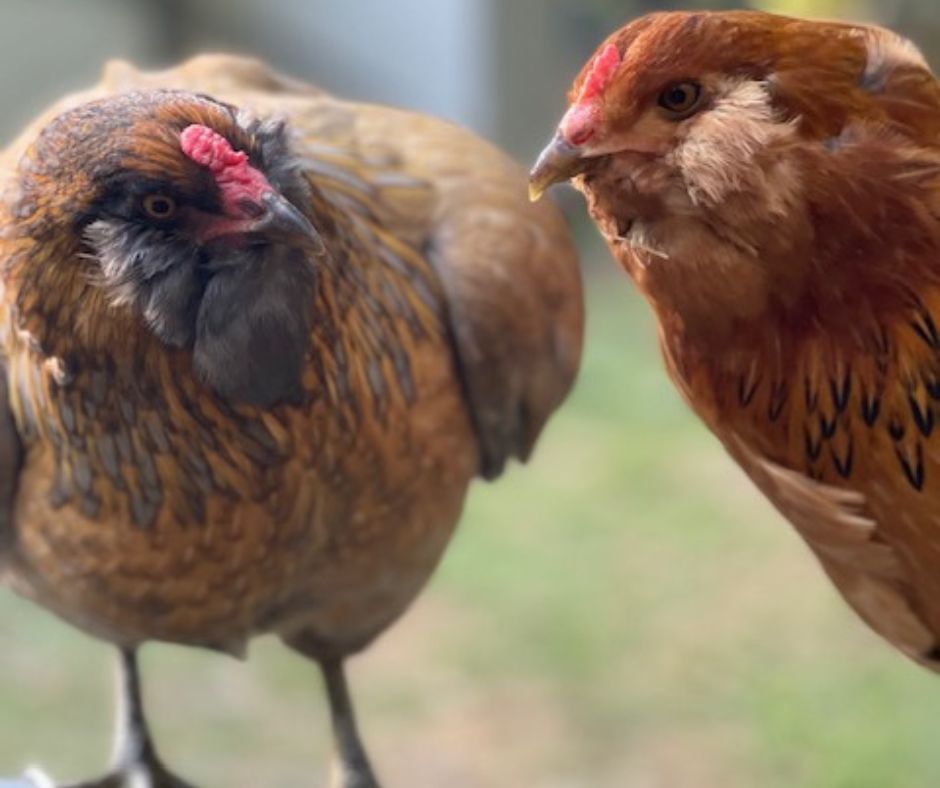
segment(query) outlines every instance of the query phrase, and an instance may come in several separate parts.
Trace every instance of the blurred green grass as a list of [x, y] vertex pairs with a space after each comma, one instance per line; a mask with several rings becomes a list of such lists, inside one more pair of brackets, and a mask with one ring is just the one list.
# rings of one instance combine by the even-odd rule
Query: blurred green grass
[[[661, 368], [651, 320], [626, 281], [595, 246], [590, 271], [588, 344], [583, 374], [571, 399], [549, 428], [531, 464], [472, 491], [463, 523], [432, 585], [402, 622], [352, 665], [353, 681], [368, 742], [389, 786], [705, 787], [913, 788], [940, 784], [940, 751], [934, 742], [940, 687], [930, 675], [892, 652], [852, 617], [789, 527], [765, 504], [674, 394]], [[266, 638], [245, 665], [220, 656], [157, 645], [144, 651], [146, 689], [162, 749], [182, 773], [208, 786], [307, 786], [323, 782], [329, 737], [316, 671]], [[110, 655], [107, 649], [6, 593], [0, 598], [0, 773], [12, 774], [37, 761], [60, 777], [93, 774], [106, 759], [110, 722]]]

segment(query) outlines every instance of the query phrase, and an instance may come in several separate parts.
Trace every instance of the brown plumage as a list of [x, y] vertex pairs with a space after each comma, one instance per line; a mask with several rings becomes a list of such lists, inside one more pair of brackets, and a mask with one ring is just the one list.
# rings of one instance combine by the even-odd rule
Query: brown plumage
[[[546, 419], [568, 392], [579, 363], [583, 307], [577, 263], [564, 223], [554, 209], [526, 204], [524, 175], [505, 156], [467, 132], [435, 119], [400, 110], [343, 102], [248, 60], [203, 56], [164, 73], [144, 74], [120, 62], [109, 67], [99, 87], [64, 100], [35, 122], [3, 156], [1, 336], [5, 365], [0, 413], [1, 492], [14, 487], [0, 521], [0, 578], [8, 586], [123, 650], [131, 712], [139, 712], [133, 649], [153, 639], [242, 653], [251, 636], [269, 631], [324, 667], [339, 748], [336, 783], [351, 787], [375, 784], [357, 737], [341, 670], [342, 659], [366, 645], [403, 612], [432, 572], [456, 524], [468, 484], [475, 476], [496, 477], [509, 457], [527, 458]], [[183, 785], [161, 767], [141, 723], [115, 766], [124, 775], [140, 770], [158, 785]], [[182, 143], [191, 125], [201, 140]]]
[[940, 86], [914, 44], [882, 28], [811, 22], [751, 12], [661, 14], [642, 18], [615, 33], [575, 82], [570, 109], [531, 177], [533, 193], [572, 175], [613, 252], [654, 308], [669, 374], [687, 401], [766, 495], [796, 527], [850, 605], [878, 632], [913, 659], [940, 670], [940, 162]]

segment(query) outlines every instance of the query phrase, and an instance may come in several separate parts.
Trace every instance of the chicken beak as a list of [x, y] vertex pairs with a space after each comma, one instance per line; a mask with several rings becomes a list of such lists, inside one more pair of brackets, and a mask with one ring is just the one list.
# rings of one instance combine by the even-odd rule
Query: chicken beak
[[532, 202], [538, 201], [549, 186], [567, 180], [584, 171], [590, 160], [581, 149], [565, 140], [560, 134], [556, 133], [554, 137], [541, 153], [529, 175], [529, 197]]
[[262, 213], [250, 226], [250, 233], [260, 234], [272, 239], [298, 242], [322, 253], [324, 245], [321, 235], [303, 213], [284, 197], [270, 190], [261, 196]]

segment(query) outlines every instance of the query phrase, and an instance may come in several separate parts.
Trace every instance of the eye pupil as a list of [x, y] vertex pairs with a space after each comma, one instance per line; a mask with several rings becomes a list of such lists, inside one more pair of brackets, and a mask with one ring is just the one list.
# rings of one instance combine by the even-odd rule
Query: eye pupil
[[175, 212], [176, 204], [172, 198], [161, 195], [148, 195], [143, 202], [143, 207], [146, 213], [152, 217], [157, 218], [168, 218]]
[[701, 93], [701, 87], [696, 82], [684, 82], [670, 86], [660, 94], [659, 102], [662, 107], [671, 113], [686, 113], [695, 108], [698, 103]]

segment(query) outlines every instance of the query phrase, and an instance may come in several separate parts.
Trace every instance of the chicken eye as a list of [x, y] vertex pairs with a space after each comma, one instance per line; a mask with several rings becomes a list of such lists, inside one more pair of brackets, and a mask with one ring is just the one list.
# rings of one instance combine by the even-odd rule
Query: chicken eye
[[691, 81], [686, 81], [672, 84], [660, 93], [658, 103], [671, 116], [676, 119], [681, 119], [688, 116], [698, 107], [702, 93], [701, 87], [698, 83]]
[[175, 215], [177, 208], [176, 201], [171, 197], [161, 194], [151, 194], [143, 198], [142, 205], [144, 212], [150, 217], [155, 219], [164, 220], [171, 218]]

